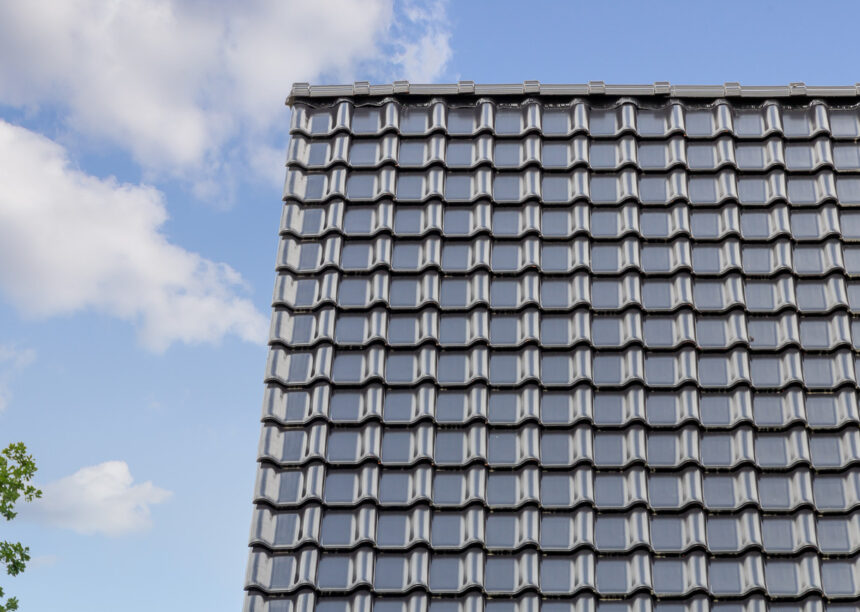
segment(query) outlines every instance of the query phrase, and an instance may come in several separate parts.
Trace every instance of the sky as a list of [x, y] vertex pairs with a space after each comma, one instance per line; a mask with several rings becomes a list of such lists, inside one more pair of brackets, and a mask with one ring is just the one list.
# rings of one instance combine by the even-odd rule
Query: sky
[[811, 10], [806, 2], [578, 2], [299, 0], [206, 3], [195, 0], [31, 0], [0, 3], [0, 352], [0, 445], [23, 440], [36, 458], [43, 500], [19, 508], [20, 517], [0, 529], [0, 539], [20, 540], [31, 547], [32, 561], [24, 574], [0, 582], [30, 612], [241, 610], [276, 249], [289, 121], [284, 101], [292, 82], [336, 83], [396, 81], [505, 83], [536, 79], [548, 83], [707, 83], [849, 85], [859, 81], [860, 42], [854, 30], [860, 10], [855, 3], [826, 2]]

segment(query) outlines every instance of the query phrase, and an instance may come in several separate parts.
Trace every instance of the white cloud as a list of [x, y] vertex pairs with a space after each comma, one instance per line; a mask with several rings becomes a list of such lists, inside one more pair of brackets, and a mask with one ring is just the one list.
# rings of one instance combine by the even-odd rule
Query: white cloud
[[247, 341], [264, 341], [267, 323], [249, 299], [237, 295], [244, 285], [240, 275], [226, 264], [214, 262], [169, 242], [161, 229], [167, 218], [163, 195], [153, 188], [93, 177], [73, 168], [63, 147], [31, 131], [0, 121], [0, 260], [0, 289], [24, 316], [42, 317], [91, 309], [136, 323], [142, 344], [158, 352], [176, 341], [189, 343], [214, 342], [231, 333]]
[[[16, 58], [0, 64], [0, 103], [27, 109], [34, 122], [58, 123], [68, 140], [120, 147], [140, 163], [147, 182], [179, 177], [200, 200], [224, 206], [244, 178], [282, 184], [288, 117], [282, 104], [292, 81], [432, 80], [440, 76], [451, 56], [445, 1], [413, 0], [395, 4], [393, 0], [257, 0], [213, 5], [195, 0], [66, 0], [54, 2], [35, 0], [29, 3], [0, 3], [0, 57]], [[150, 187], [96, 178], [77, 170], [62, 147], [27, 130], [0, 122], [0, 289], [24, 316], [45, 317], [91, 309], [135, 323], [143, 345], [161, 351], [173, 342], [217, 341], [229, 333], [254, 342], [265, 337], [265, 319], [241, 293], [242, 279], [232, 268], [183, 249], [167, 240], [163, 228], [167, 215], [163, 194]]]
[[446, 16], [446, 2], [440, 1], [424, 4], [419, 4], [413, 1], [405, 3], [405, 18], [394, 24], [403, 33], [395, 38], [399, 49], [394, 60], [401, 68], [405, 78], [417, 82], [427, 83], [436, 80], [444, 71], [452, 56], [450, 41], [451, 36]]
[[175, 0], [127, 0], [119, 3], [96, 0], [64, 0], [56, 2], [0, 2], [0, 57], [16, 58], [0, 64], [0, 102], [30, 109], [45, 105], [59, 111], [73, 131], [126, 148], [148, 171], [191, 179], [198, 193], [211, 194], [211, 182], [223, 174], [226, 148], [254, 151], [267, 140], [283, 149], [287, 115], [282, 106], [291, 82], [326, 78], [349, 82], [364, 78], [427, 81], [439, 78], [451, 56], [444, 1], [432, 0], [396, 4], [391, 0], [329, 0], [321, 3], [302, 0], [257, 0], [216, 4]]
[[47, 554], [45, 555], [33, 556], [29, 562], [27, 562], [27, 571], [33, 571], [39, 569], [51, 567], [55, 565], [59, 560], [59, 556], [54, 554]]
[[12, 380], [20, 371], [33, 363], [36, 357], [36, 352], [32, 349], [20, 349], [13, 345], [4, 345], [0, 344], [0, 413], [5, 410], [11, 398], [10, 384]]
[[172, 494], [148, 481], [135, 484], [128, 465], [123, 461], [110, 461], [82, 468], [70, 476], [39, 486], [43, 493], [43, 498], [19, 507], [21, 517], [56, 527], [73, 530], [83, 534], [101, 534], [109, 536], [117, 536], [150, 528], [152, 524], [150, 506], [165, 502]]

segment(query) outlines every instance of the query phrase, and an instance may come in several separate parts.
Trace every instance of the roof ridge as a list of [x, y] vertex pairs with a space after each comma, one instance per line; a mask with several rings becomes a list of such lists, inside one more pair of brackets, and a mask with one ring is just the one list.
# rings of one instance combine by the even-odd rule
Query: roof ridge
[[721, 85], [673, 85], [666, 81], [658, 81], [651, 84], [608, 84], [603, 81], [591, 81], [579, 84], [553, 84], [530, 80], [512, 84], [478, 84], [473, 81], [462, 80], [457, 83], [422, 84], [401, 80], [386, 84], [372, 84], [367, 81], [357, 81], [353, 84], [331, 85], [312, 85], [306, 82], [295, 82], [285, 103], [292, 105], [297, 99], [312, 98], [406, 95], [442, 95], [446, 96], [469, 95], [537, 95], [560, 96], [604, 95], [615, 96], [659, 96], [709, 98], [732, 97], [860, 97], [860, 84], [832, 86], [809, 86], [802, 82], [793, 82], [786, 85], [742, 85], [737, 82], [727, 82]]

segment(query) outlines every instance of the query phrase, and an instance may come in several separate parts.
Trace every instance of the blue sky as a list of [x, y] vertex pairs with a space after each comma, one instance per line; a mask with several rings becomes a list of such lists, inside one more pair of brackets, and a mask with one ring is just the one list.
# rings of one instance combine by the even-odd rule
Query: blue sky
[[603, 2], [410, 2], [228, 2], [211, 9], [198, 2], [73, 0], [53, 3], [19, 2], [0, 6], [0, 155], [0, 444], [22, 439], [36, 456], [45, 499], [4, 529], [2, 536], [29, 543], [34, 559], [25, 575], [0, 582], [28, 610], [240, 610], [247, 551], [269, 313], [289, 112], [282, 104], [292, 82], [413, 81], [542, 82], [640, 82], [778, 84], [852, 84], [858, 81], [857, 7], [852, 3], [825, 3], [813, 11], [802, 2]]

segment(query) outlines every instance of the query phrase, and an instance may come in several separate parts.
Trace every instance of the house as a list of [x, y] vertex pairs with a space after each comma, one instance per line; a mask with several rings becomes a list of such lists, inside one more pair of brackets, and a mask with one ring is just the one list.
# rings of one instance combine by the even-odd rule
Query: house
[[529, 81], [519, 84], [294, 86], [289, 102], [293, 109], [247, 582], [246, 612], [748, 612], [847, 612], [860, 606], [860, 445], [857, 360], [860, 323], [860, 87], [785, 86], [549, 85]]

